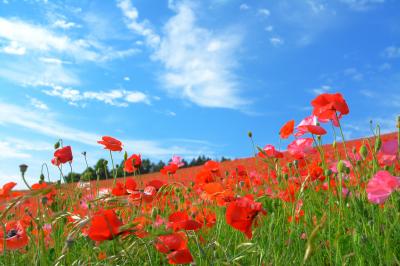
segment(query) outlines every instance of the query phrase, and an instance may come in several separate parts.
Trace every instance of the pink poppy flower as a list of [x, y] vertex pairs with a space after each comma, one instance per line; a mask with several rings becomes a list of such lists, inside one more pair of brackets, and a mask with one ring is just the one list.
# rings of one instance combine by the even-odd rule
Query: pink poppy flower
[[299, 159], [303, 158], [308, 154], [314, 153], [315, 151], [315, 149], [313, 147], [313, 139], [311, 138], [300, 138], [293, 141], [293, 142], [288, 145], [288, 152], [295, 157]]
[[175, 155], [172, 157], [172, 161], [171, 162], [176, 165], [180, 168], [180, 167], [184, 166], [184, 162], [183, 164], [182, 159], [180, 156]]
[[314, 126], [318, 123], [316, 123], [317, 120], [315, 116], [313, 115], [312, 115], [305, 118], [298, 124], [296, 128], [297, 132], [295, 133], [295, 137], [299, 137], [307, 133], [308, 131], [308, 126]]
[[368, 195], [368, 199], [371, 203], [380, 204], [384, 203], [394, 190], [398, 189], [400, 186], [400, 178], [398, 177], [392, 176], [389, 172], [385, 171], [378, 171], [373, 178], [370, 179], [367, 185], [366, 191]]
[[398, 143], [397, 140], [391, 140], [383, 143], [381, 148], [378, 154], [378, 159], [380, 164], [383, 165], [390, 165], [394, 164], [397, 158]]

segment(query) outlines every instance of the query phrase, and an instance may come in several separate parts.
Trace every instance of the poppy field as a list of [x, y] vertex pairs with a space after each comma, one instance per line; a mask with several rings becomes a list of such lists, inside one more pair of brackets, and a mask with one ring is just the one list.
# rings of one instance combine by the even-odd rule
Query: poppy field
[[[378, 124], [373, 130], [373, 135], [346, 142], [342, 129], [342, 117], [352, 115], [343, 95], [324, 93], [311, 100], [312, 113], [301, 121], [290, 120], [280, 128], [277, 138], [285, 149], [280, 149], [270, 144], [255, 145], [250, 131], [247, 136], [254, 147], [254, 157], [223, 162], [211, 160], [200, 166], [181, 169], [181, 157], [171, 154], [172, 160], [158, 173], [141, 175], [138, 170], [141, 164], [141, 154], [124, 154], [124, 178], [116, 178], [116, 170], [113, 179], [71, 183], [65, 182], [60, 169], [60, 183], [50, 183], [42, 179], [31, 185], [24, 180], [28, 190], [14, 192], [15, 180], [0, 186], [0, 265], [158, 265], [181, 264], [204, 265], [400, 265], [400, 128], [393, 128], [393, 133], [381, 134]], [[54, 158], [48, 158], [54, 167], [69, 169], [68, 165], [79, 158], [73, 154], [73, 147], [60, 145], [54, 152]], [[124, 144], [109, 135], [95, 141], [114, 164], [112, 154], [124, 152]], [[328, 130], [335, 140], [326, 145]], [[22, 177], [27, 166], [21, 165]]]

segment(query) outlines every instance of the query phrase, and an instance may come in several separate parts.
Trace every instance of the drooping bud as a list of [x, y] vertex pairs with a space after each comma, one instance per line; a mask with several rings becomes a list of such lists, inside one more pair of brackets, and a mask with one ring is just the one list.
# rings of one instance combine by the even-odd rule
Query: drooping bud
[[252, 132], [250, 131], [248, 131], [248, 137], [251, 138], [252, 138]]
[[54, 144], [54, 148], [55, 150], [59, 148], [60, 146], [60, 141], [58, 141]]

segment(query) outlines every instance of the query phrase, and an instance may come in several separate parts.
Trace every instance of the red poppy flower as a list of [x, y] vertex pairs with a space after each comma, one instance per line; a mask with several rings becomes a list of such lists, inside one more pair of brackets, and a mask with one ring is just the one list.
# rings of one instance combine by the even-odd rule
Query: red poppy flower
[[311, 103], [314, 108], [312, 113], [321, 120], [325, 120], [327, 119], [336, 121], [337, 112], [339, 112], [339, 119], [344, 115], [349, 114], [349, 109], [346, 102], [343, 97], [340, 93], [332, 94], [324, 93], [316, 97]]
[[54, 158], [51, 160], [52, 164], [57, 166], [64, 163], [71, 162], [73, 159], [72, 150], [70, 146], [66, 146], [64, 147], [59, 149], [54, 152]]
[[88, 236], [93, 240], [98, 241], [111, 240], [120, 233], [120, 228], [122, 225], [122, 223], [116, 214], [114, 210], [100, 210], [95, 213], [91, 219], [91, 223], [88, 232]]
[[300, 138], [293, 141], [293, 142], [288, 145], [288, 152], [292, 155], [298, 159], [304, 158], [307, 154], [311, 154], [311, 153], [315, 152], [315, 150], [312, 145], [313, 145], [313, 139], [311, 138]]
[[315, 125], [307, 125], [306, 127], [308, 132], [315, 135], [325, 135], [327, 132], [323, 127]]
[[174, 163], [170, 163], [170, 164], [163, 167], [160, 171], [162, 174], [166, 175], [170, 175], [175, 174], [179, 167]]
[[43, 183], [36, 183], [31, 186], [32, 189], [34, 190], [38, 190], [44, 188], [48, 187], [47, 186], [47, 183], [45, 182], [41, 182]]
[[136, 170], [140, 168], [142, 162], [141, 159], [141, 155], [134, 154], [128, 158], [125, 162], [124, 167], [124, 171], [126, 171], [128, 173], [132, 173], [136, 171]]
[[281, 128], [279, 133], [281, 138], [284, 139], [288, 138], [293, 132], [294, 130], [294, 125], [295, 121], [294, 120], [290, 120]]
[[193, 258], [189, 250], [190, 249], [182, 249], [180, 250], [174, 251], [167, 255], [168, 262], [171, 264], [188, 264], [192, 262], [193, 262]]
[[2, 188], [0, 190], [0, 198], [7, 198], [9, 196], [10, 192], [14, 186], [15, 187], [18, 184], [14, 182], [10, 182], [5, 184], [4, 184]]
[[177, 211], [169, 216], [169, 222], [167, 225], [168, 228], [173, 228], [174, 231], [185, 230], [197, 230], [201, 228], [202, 224], [195, 220], [191, 219], [189, 219], [189, 217], [186, 211]]
[[242, 232], [250, 239], [252, 238], [252, 227], [253, 221], [256, 217], [258, 213], [265, 213], [260, 202], [254, 202], [252, 195], [247, 195], [249, 196], [242, 197], [233, 202], [228, 205], [226, 212], [226, 222], [234, 228]]
[[134, 179], [130, 178], [128, 178], [125, 183], [125, 187], [128, 193], [131, 193], [136, 190], [137, 186], [137, 184]]
[[122, 149], [122, 145], [121, 141], [118, 140], [109, 136], [104, 136], [103, 135], [102, 140], [96, 142], [105, 146], [104, 149], [107, 149], [111, 151], [121, 151]]
[[212, 172], [218, 172], [220, 166], [218, 162], [211, 160], [207, 161], [204, 165], [204, 168]]
[[263, 152], [259, 152], [258, 156], [264, 158], [264, 157], [279, 158], [283, 158], [283, 153], [279, 151], [277, 151], [273, 145], [267, 145], [263, 148], [264, 154]]
[[114, 188], [113, 186], [111, 193], [113, 194], [111, 195], [118, 196], [122, 196], [127, 194], [126, 188], [125, 187], [121, 182], [117, 182], [115, 186]]
[[179, 250], [186, 249], [187, 247], [187, 239], [185, 235], [181, 233], [174, 233], [166, 235], [162, 235], [156, 238], [155, 242], [155, 246], [158, 251], [165, 254]]
[[6, 224], [6, 234], [5, 236], [3, 230], [0, 230], [0, 251], [4, 251], [4, 241], [6, 245], [6, 250], [16, 250], [24, 247], [29, 244], [28, 243], [28, 237], [27, 237], [25, 229], [20, 221], [11, 221]]

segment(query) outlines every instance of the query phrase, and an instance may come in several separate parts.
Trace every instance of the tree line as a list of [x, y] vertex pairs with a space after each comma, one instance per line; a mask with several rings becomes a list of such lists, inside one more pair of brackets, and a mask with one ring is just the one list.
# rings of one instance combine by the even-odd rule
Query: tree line
[[[90, 166], [85, 169], [82, 173], [70, 172], [66, 177], [66, 182], [76, 182], [80, 180], [84, 181], [97, 180], [98, 177], [101, 180], [108, 179], [112, 179], [114, 175], [112, 166], [110, 164], [106, 159], [100, 158], [94, 166]], [[138, 169], [138, 173], [143, 174], [158, 172], [165, 166], [168, 164], [161, 160], [156, 163], [147, 158], [142, 160], [140, 168]], [[189, 162], [182, 158], [182, 162], [184, 165], [180, 168], [185, 168], [189, 167], [202, 165], [208, 161], [212, 159], [203, 155], [194, 158]], [[121, 163], [115, 165], [115, 169], [117, 177], [124, 177], [124, 161], [121, 161]], [[222, 162], [231, 160], [229, 158], [223, 157], [218, 161]], [[171, 159], [167, 162], [170, 163]], [[128, 176], [132, 174], [126, 174]]]

